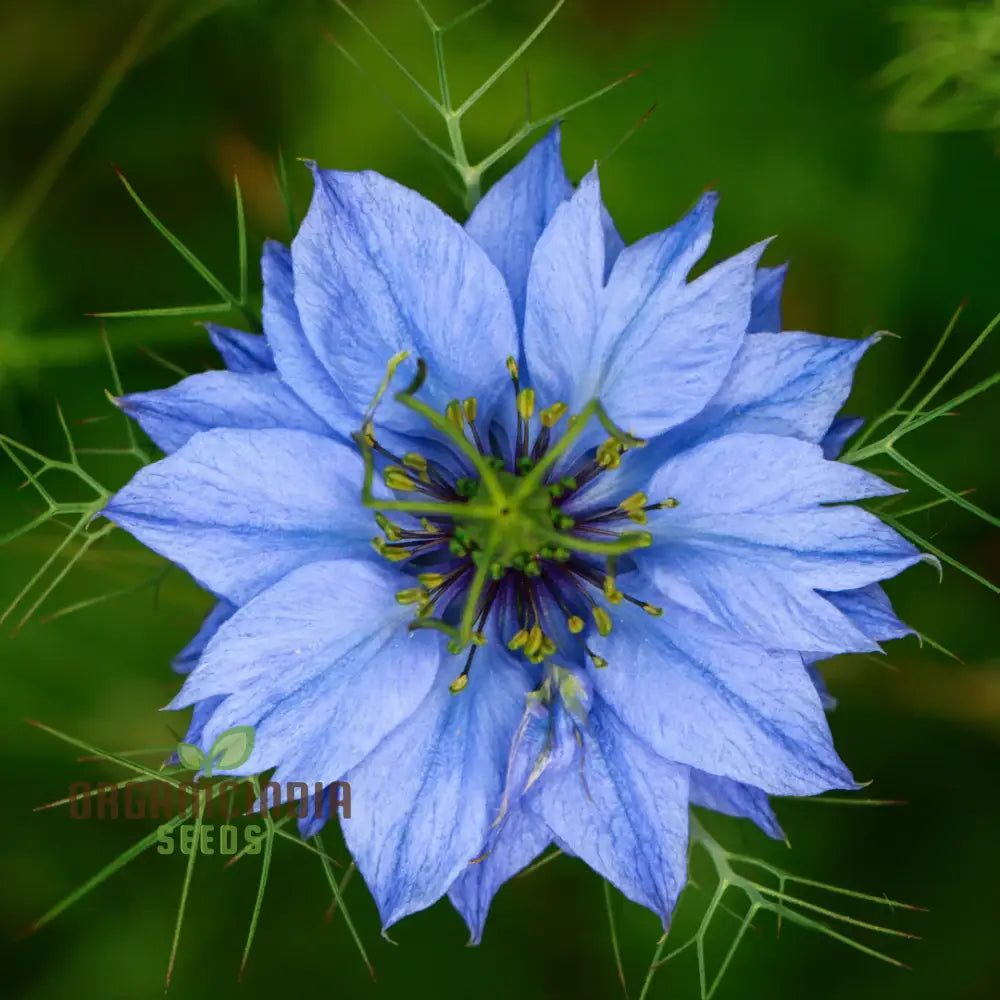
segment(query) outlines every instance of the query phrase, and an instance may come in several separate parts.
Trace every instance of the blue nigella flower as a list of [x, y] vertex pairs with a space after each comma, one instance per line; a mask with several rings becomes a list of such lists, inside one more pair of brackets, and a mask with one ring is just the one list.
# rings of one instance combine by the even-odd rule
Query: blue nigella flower
[[276, 768], [273, 780], [352, 783], [352, 813], [343, 834], [387, 926], [448, 894], [478, 941], [494, 892], [553, 842], [668, 920], [685, 880], [689, 803], [752, 819], [772, 836], [781, 834], [766, 797], [856, 787], [833, 747], [814, 661], [906, 633], [877, 583], [920, 560], [920, 552], [852, 501], [897, 492], [878, 478], [832, 459], [858, 424], [836, 419], [861, 357], [871, 344], [779, 330], [783, 270], [758, 267], [764, 243], [689, 278], [709, 243], [716, 197], [708, 193], [679, 224], [625, 247], [602, 203], [596, 169], [574, 189], [564, 174], [555, 130], [489, 191], [463, 229], [421, 196], [377, 174], [314, 170], [314, 200], [291, 249], [270, 242], [263, 253], [264, 337], [209, 327], [228, 370], [193, 375], [171, 388], [119, 400], [168, 456], [141, 471], [109, 504], [105, 515], [190, 573], [220, 603], [175, 666], [187, 679], [169, 708], [195, 707], [188, 740], [205, 747], [232, 725], [254, 725], [257, 739], [243, 775]]

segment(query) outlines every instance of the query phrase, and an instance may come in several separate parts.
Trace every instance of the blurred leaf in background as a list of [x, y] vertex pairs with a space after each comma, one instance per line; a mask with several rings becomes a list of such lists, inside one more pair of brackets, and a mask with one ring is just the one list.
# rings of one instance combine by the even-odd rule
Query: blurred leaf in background
[[959, 6], [902, 6], [893, 15], [903, 25], [905, 50], [879, 74], [879, 81], [894, 90], [887, 121], [893, 128], [932, 131], [972, 130], [995, 131], [1000, 127], [1000, 2], [988, 3], [964, 3]]

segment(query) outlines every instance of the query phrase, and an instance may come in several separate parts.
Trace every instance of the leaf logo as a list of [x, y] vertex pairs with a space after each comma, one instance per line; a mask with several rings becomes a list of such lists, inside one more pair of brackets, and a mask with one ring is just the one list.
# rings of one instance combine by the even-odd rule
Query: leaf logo
[[205, 778], [211, 778], [214, 769], [231, 770], [244, 764], [251, 756], [254, 745], [255, 734], [252, 726], [238, 726], [222, 732], [216, 739], [207, 754], [194, 744], [182, 742], [178, 744], [178, 758], [184, 767], [193, 770], [203, 770]]

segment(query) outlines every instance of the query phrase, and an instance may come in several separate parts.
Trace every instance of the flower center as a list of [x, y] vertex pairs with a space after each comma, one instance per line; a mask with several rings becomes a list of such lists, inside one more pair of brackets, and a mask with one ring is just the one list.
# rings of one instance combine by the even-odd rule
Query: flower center
[[[512, 441], [506, 443], [496, 427], [487, 428], [488, 449], [483, 442], [475, 399], [455, 400], [441, 414], [416, 398], [427, 371], [420, 361], [416, 382], [394, 398], [422, 416], [446, 443], [460, 475], [417, 452], [395, 455], [378, 441], [371, 417], [403, 356], [390, 361], [389, 372], [356, 439], [365, 460], [364, 504], [373, 509], [382, 534], [372, 544], [385, 559], [406, 565], [415, 582], [395, 595], [400, 603], [415, 606], [416, 616], [409, 628], [432, 628], [447, 634], [450, 653], [469, 651], [464, 669], [451, 686], [455, 693], [465, 687], [476, 652], [487, 640], [484, 630], [493, 613], [506, 647], [539, 664], [575, 641], [599, 668], [608, 665], [583, 639], [588, 619], [602, 637], [612, 630], [609, 606], [628, 600], [656, 617], [662, 610], [619, 590], [615, 574], [620, 556], [651, 544], [651, 534], [635, 528], [646, 524], [648, 511], [677, 506], [673, 498], [652, 504], [639, 492], [612, 506], [588, 510], [579, 493], [598, 476], [619, 467], [624, 453], [645, 443], [614, 426], [596, 399], [567, 420], [563, 434], [558, 429], [569, 408], [560, 402], [536, 412], [534, 389], [521, 387], [516, 362], [507, 360], [518, 415]], [[562, 474], [591, 419], [597, 419], [610, 435], [602, 445], [585, 451], [570, 474]], [[371, 490], [377, 460], [382, 460], [381, 478], [398, 499], [376, 499]], [[394, 510], [410, 516], [406, 525], [394, 522], [386, 515]]]

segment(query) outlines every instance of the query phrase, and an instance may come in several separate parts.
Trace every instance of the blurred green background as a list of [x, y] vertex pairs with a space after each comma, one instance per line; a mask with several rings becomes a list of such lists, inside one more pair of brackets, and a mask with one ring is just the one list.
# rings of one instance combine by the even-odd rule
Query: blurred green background
[[[232, 173], [242, 180], [254, 254], [265, 236], [290, 237], [273, 173], [276, 149], [284, 149], [298, 212], [307, 204], [309, 181], [296, 156], [343, 168], [371, 167], [418, 188], [460, 215], [448, 177], [327, 40], [331, 31], [426, 129], [441, 125], [342, 12], [320, 0], [166, 0], [157, 12], [138, 0], [38, 0], [0, 5], [0, 430], [49, 454], [64, 448], [54, 405], [59, 401], [81, 445], [120, 445], [122, 424], [109, 417], [102, 390], [111, 384], [93, 311], [211, 302], [211, 293], [143, 219], [111, 171], [117, 164], [155, 211], [231, 286], [237, 285]], [[656, 112], [602, 169], [606, 200], [628, 240], [669, 224], [709, 185], [723, 192], [712, 260], [777, 232], [768, 260], [792, 259], [784, 308], [787, 326], [853, 338], [883, 327], [898, 333], [865, 359], [851, 411], [871, 415], [890, 402], [923, 361], [961, 300], [968, 298], [953, 357], [1000, 308], [997, 279], [998, 161], [989, 135], [896, 133], [885, 126], [891, 95], [872, 81], [907, 42], [886, 3], [869, 0], [676, 0], [625, 3], [571, 0], [528, 56], [469, 117], [472, 155], [487, 153], [518, 124], [526, 69], [538, 113], [557, 108], [642, 65], [647, 72], [566, 121], [563, 148], [573, 178], [606, 154], [655, 101]], [[884, 663], [846, 658], [826, 670], [840, 705], [832, 720], [840, 751], [874, 796], [909, 803], [884, 809], [778, 802], [793, 849], [770, 843], [744, 824], [717, 824], [720, 838], [803, 875], [926, 906], [928, 914], [847, 910], [924, 936], [921, 942], [875, 940], [916, 970], [898, 971], [814, 935], [760, 917], [718, 995], [736, 998], [995, 998], [1000, 992], [996, 926], [1000, 690], [995, 597], [957, 572], [919, 567], [888, 587], [901, 616], [962, 657], [958, 663], [908, 640], [891, 645]], [[30, 716], [108, 749], [165, 745], [184, 720], [156, 714], [177, 686], [167, 663], [197, 627], [209, 601], [179, 574], [112, 602], [47, 622], [43, 618], [76, 601], [150, 580], [160, 564], [139, 548], [116, 536], [81, 563], [20, 633], [2, 636], [1, 991], [24, 1000], [79, 995], [117, 1000], [160, 996], [183, 873], [182, 858], [145, 855], [38, 934], [18, 939], [18, 932], [149, 829], [144, 823], [74, 822], [61, 810], [33, 814], [33, 806], [63, 796], [70, 782], [116, 775], [22, 722]], [[461, 920], [443, 903], [395, 928], [396, 946], [380, 940], [375, 910], [358, 878], [346, 895], [379, 977], [373, 986], [339, 916], [323, 921], [330, 897], [314, 857], [281, 842], [244, 983], [235, 985], [260, 861], [199, 860], [172, 988], [175, 997], [266, 996], [281, 988], [327, 995], [399, 997], [612, 997], [620, 995], [599, 879], [577, 862], [561, 858], [500, 892], [481, 947], [467, 950]], [[955, 489], [974, 487], [982, 507], [1000, 510], [999, 397], [994, 393], [909, 439], [905, 452]], [[109, 322], [108, 331], [128, 389], [152, 388], [175, 378], [145, 348], [190, 371], [218, 365], [201, 330], [188, 319]], [[449, 39], [453, 93], [465, 95], [540, 21], [545, 5], [497, 1]], [[986, 577], [1000, 579], [998, 534], [965, 513], [945, 506], [913, 519], [912, 526]], [[410, 2], [358, 3], [356, 8], [430, 87], [434, 81], [429, 36]], [[655, 919], [617, 897], [614, 904], [631, 995], [637, 994], [659, 934]], [[0, 558], [0, 607], [11, 601], [62, 536], [55, 525], [9, 544]], [[27, 520], [38, 507], [7, 460], [0, 461], [0, 534]], [[697, 997], [696, 971], [688, 957], [659, 973], [651, 997]], [[989, 343], [960, 378], [968, 386], [1000, 366], [1000, 351]], [[115, 457], [92, 464], [109, 488], [122, 484], [135, 466]], [[737, 925], [723, 917], [713, 941], [714, 960]], [[463, 5], [434, 0], [430, 8], [443, 19]]]

